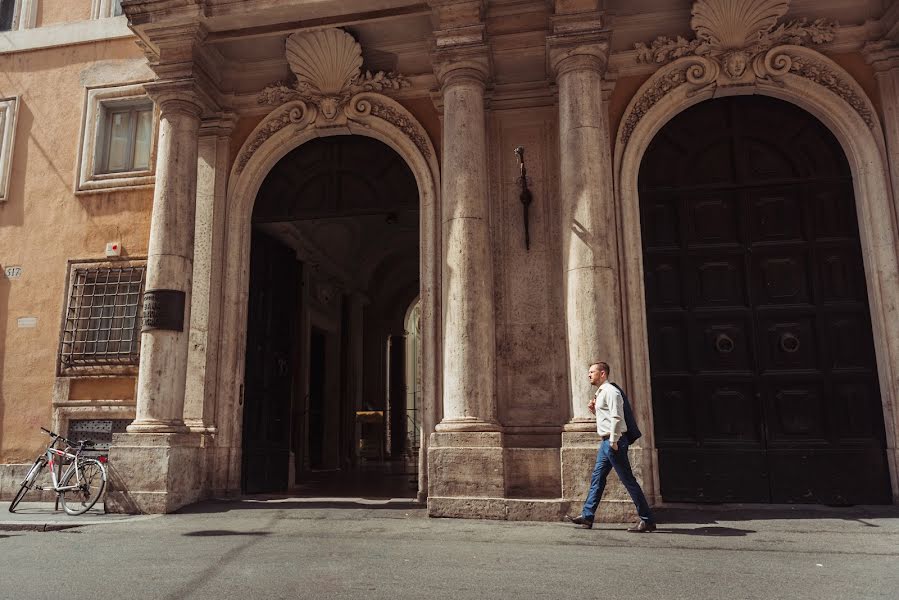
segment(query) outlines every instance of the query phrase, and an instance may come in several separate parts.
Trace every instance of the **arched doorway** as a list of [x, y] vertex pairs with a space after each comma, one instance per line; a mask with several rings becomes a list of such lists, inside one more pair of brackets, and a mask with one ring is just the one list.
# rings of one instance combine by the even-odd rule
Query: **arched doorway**
[[362, 136], [334, 136], [310, 140], [285, 155], [272, 167], [259, 188], [252, 215], [242, 446], [242, 489], [247, 492], [280, 492], [314, 483], [326, 494], [415, 496], [418, 481], [405, 473], [391, 482], [392, 468], [357, 477], [361, 464], [393, 457], [386, 443], [390, 396], [386, 380], [389, 359], [387, 339], [403, 333], [403, 318], [410, 299], [419, 295], [419, 194], [415, 177], [401, 155], [379, 140]]
[[890, 489], [874, 345], [849, 164], [838, 142], [823, 124], [792, 104], [761, 96], [740, 96], [702, 102], [677, 115], [654, 137], [642, 160], [639, 178], [640, 215], [654, 423], [662, 500], [668, 501], [749, 502], [889, 503]]

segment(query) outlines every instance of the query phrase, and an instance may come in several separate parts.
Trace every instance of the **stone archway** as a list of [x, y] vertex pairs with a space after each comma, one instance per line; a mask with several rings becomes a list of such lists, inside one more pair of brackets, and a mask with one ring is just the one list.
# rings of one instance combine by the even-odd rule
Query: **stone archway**
[[[423, 385], [423, 440], [432, 430], [439, 414], [440, 330], [440, 284], [439, 169], [436, 153], [423, 127], [402, 105], [377, 90], [402, 86], [400, 78], [392, 79], [382, 73], [373, 75], [361, 73], [361, 51], [350, 35], [338, 30], [327, 30], [306, 34], [295, 34], [288, 39], [288, 58], [298, 80], [293, 86], [277, 84], [266, 89], [260, 96], [260, 103], [278, 104], [252, 132], [240, 150], [230, 172], [226, 206], [226, 226], [223, 248], [224, 276], [222, 322], [223, 337], [219, 363], [219, 391], [216, 410], [219, 421], [215, 472], [225, 475], [221, 484], [227, 490], [239, 490], [243, 381], [249, 275], [249, 259], [252, 209], [262, 182], [273, 166], [290, 151], [315, 138], [338, 135], [361, 135], [376, 139], [390, 146], [406, 161], [414, 176], [419, 190], [421, 217], [421, 269]], [[350, 56], [350, 64], [339, 74], [309, 74], [302, 67], [303, 59], [297, 57], [310, 50], [309, 37], [316, 37], [316, 52], [324, 48], [338, 56]], [[419, 499], [423, 500], [427, 491], [426, 447], [422, 444], [419, 474]]]
[[[648, 331], [643, 300], [645, 296], [637, 178], [642, 158], [653, 137], [674, 115], [709, 98], [745, 94], [763, 94], [793, 103], [817, 117], [836, 137], [850, 163], [868, 288], [894, 503], [899, 502], [899, 478], [897, 453], [899, 382], [899, 267], [896, 207], [890, 188], [884, 137], [876, 111], [859, 84], [841, 67], [821, 53], [795, 44], [832, 40], [832, 25], [817, 23], [808, 26], [794, 22], [776, 29], [777, 21], [786, 11], [788, 2], [763, 2], [764, 18], [748, 22], [713, 22], [710, 17], [722, 0], [696, 0], [691, 24], [698, 35], [693, 41], [660, 38], [649, 47], [638, 45], [638, 56], [648, 62], [663, 64], [639, 89], [625, 111], [615, 140], [614, 169], [617, 223], [628, 235], [622, 236], [620, 248], [621, 288], [626, 307], [622, 315], [627, 367], [634, 398], [651, 398]], [[649, 401], [638, 405], [641, 420], [649, 425], [645, 440], [652, 462], [651, 496], [658, 498], [659, 476]], [[717, 33], [728, 29], [743, 34], [735, 41]]]

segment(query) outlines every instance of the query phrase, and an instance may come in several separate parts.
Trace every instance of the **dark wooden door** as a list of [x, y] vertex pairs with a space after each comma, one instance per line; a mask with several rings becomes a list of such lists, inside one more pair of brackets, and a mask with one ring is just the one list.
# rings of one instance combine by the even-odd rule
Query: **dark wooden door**
[[290, 417], [293, 391], [294, 361], [292, 352], [298, 306], [299, 266], [294, 251], [258, 231], [254, 231], [252, 238], [244, 401], [242, 474], [244, 492], [251, 493], [284, 491], [287, 487], [290, 449]]
[[655, 428], [662, 496], [665, 501], [738, 502], [886, 503], [890, 502], [882, 413], [851, 176], [846, 159], [833, 135], [812, 116], [787, 103], [756, 95], [706, 101], [678, 115], [662, 129], [646, 152], [640, 174], [641, 220]]

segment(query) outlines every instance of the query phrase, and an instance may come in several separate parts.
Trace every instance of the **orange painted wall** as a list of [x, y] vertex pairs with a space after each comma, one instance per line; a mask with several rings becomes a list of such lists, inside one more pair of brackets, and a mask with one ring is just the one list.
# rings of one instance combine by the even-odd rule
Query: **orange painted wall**
[[[0, 266], [22, 266], [20, 279], [0, 279], [0, 463], [29, 462], [45, 440], [37, 428], [50, 426], [52, 413], [51, 401], [64, 300], [68, 259], [103, 258], [106, 241], [120, 240], [128, 256], [147, 254], [152, 189], [76, 196], [74, 190], [80, 133], [85, 101], [85, 88], [81, 81], [82, 72], [101, 61], [143, 57], [133, 40], [126, 39], [0, 56], [0, 97], [19, 96], [19, 109], [8, 201], [0, 205]], [[19, 317], [37, 317], [36, 328], [18, 328]], [[68, 0], [58, 0], [57, 4], [69, 4]]]

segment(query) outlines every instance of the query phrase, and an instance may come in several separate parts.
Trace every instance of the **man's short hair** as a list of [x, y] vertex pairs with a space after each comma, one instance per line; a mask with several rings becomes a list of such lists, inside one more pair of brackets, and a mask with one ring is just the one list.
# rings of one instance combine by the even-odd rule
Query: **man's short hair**
[[601, 361], [593, 361], [590, 365], [591, 367], [595, 365], [598, 366], [599, 370], [605, 372], [610, 377], [611, 373], [610, 367], [608, 363]]

